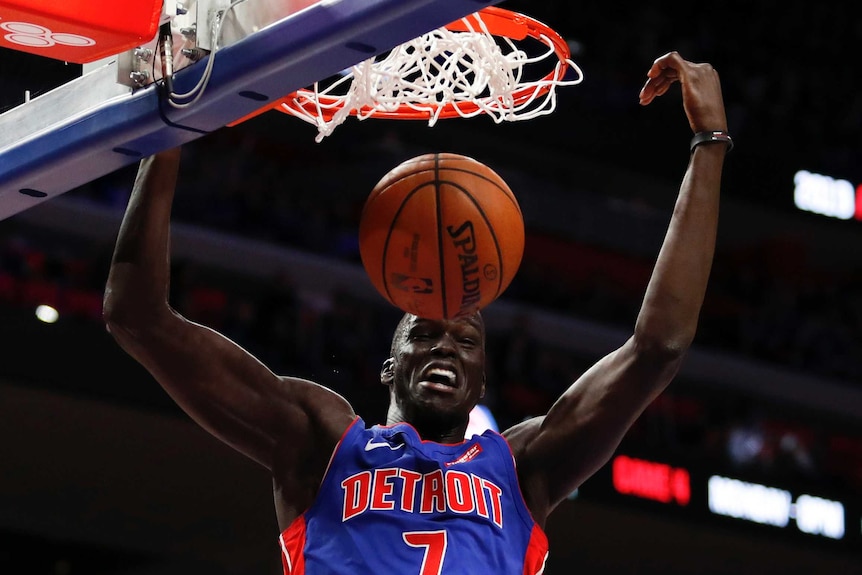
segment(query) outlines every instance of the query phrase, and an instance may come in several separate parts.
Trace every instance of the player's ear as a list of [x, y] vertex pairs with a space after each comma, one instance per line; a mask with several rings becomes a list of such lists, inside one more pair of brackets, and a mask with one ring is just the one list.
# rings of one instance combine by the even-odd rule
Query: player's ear
[[482, 385], [481, 387], [480, 398], [481, 399], [485, 397], [486, 385], [486, 375], [483, 374]]
[[391, 384], [394, 378], [394, 374], [393, 369], [394, 359], [390, 357], [383, 362], [382, 368], [380, 373], [381, 383], [387, 386]]

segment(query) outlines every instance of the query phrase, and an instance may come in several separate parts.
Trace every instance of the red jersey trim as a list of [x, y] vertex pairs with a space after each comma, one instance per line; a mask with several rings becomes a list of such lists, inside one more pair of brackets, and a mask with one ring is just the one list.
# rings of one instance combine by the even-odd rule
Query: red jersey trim
[[[304, 550], [306, 539], [306, 525], [304, 511], [280, 534], [279, 541], [282, 552], [282, 561], [285, 575], [304, 575], [305, 571], [304, 556]], [[326, 478], [337, 453], [349, 431], [361, 420], [358, 415], [347, 427], [332, 452], [321, 480], [321, 486]]]
[[304, 551], [306, 539], [306, 525], [304, 515], [300, 515], [279, 537], [279, 541], [282, 552], [282, 562], [285, 575], [305, 575]]
[[352, 422], [347, 427], [342, 434], [342, 435], [335, 447], [330, 457], [325, 470], [318, 487], [322, 487], [323, 483], [327, 476], [337, 453], [349, 431], [360, 421], [360, 417], [356, 416]]
[[529, 541], [525, 558], [523, 575], [541, 575], [544, 571], [547, 558], [549, 544], [546, 536], [542, 529], [536, 524], [534, 524]]
[[517, 460], [511, 447], [505, 436], [499, 432], [495, 432], [503, 439], [511, 455], [515, 472], [515, 480], [522, 503], [524, 508], [528, 514], [534, 525], [530, 543], [531, 547], [538, 536], [536, 529], [544, 540], [545, 557], [542, 562], [542, 570], [534, 573], [541, 573], [544, 569], [544, 562], [547, 558], [548, 544], [547, 537], [543, 529], [534, 518], [527, 503], [520, 485], [520, 480], [517, 471]]

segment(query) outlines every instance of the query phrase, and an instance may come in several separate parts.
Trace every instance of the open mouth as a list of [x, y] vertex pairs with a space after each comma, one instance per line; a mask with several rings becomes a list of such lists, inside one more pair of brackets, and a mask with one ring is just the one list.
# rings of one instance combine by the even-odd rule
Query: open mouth
[[457, 388], [457, 375], [454, 370], [440, 367], [434, 367], [425, 371], [421, 379], [420, 383], [432, 388], [444, 391], [449, 391]]

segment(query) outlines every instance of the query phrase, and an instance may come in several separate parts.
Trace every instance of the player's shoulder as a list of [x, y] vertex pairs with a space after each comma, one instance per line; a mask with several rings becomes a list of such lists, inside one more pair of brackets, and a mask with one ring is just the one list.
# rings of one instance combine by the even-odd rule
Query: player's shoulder
[[328, 405], [345, 409], [349, 408], [352, 412], [352, 408], [347, 400], [342, 396], [336, 392], [326, 387], [311, 380], [293, 376], [287, 376], [281, 375], [278, 378], [285, 391], [294, 397], [298, 401], [306, 401], [323, 402]]
[[307, 379], [290, 376], [279, 376], [279, 381], [283, 388], [289, 404], [297, 407], [303, 411], [310, 421], [318, 423], [339, 437], [353, 422], [357, 416], [351, 404], [341, 395], [324, 386]]
[[523, 421], [505, 430], [501, 434], [508, 444], [516, 461], [524, 454], [530, 444], [538, 435], [541, 430], [541, 426], [544, 420], [544, 416], [538, 416]]

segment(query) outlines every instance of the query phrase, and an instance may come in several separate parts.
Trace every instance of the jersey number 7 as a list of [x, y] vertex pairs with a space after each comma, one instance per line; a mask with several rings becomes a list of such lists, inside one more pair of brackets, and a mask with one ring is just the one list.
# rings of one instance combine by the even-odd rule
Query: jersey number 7
[[415, 548], [424, 548], [424, 555], [419, 575], [440, 575], [447, 547], [447, 533], [444, 529], [439, 531], [425, 531], [405, 532], [401, 535], [406, 544]]

